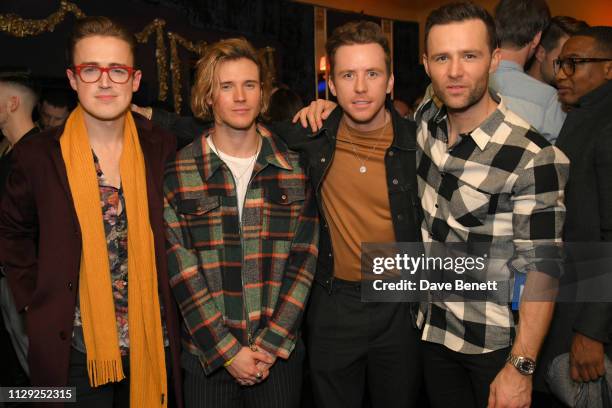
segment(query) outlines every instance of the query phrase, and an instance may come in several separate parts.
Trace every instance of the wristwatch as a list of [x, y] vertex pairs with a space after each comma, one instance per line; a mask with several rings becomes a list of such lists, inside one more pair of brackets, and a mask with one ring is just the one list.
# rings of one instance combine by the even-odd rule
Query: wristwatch
[[506, 361], [512, 365], [518, 370], [520, 374], [525, 375], [532, 375], [536, 368], [536, 362], [532, 359], [527, 357], [521, 356], [517, 356], [510, 353]]

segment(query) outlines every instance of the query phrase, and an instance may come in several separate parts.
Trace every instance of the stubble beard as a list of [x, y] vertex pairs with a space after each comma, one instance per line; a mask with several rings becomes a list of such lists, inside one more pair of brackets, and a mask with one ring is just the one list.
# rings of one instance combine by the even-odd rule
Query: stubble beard
[[[450, 98], [447, 98], [444, 96], [440, 98], [446, 107], [448, 111], [455, 112], [464, 112], [468, 110], [473, 106], [480, 102], [484, 97], [486, 93], [488, 86], [487, 81], [482, 83], [478, 83], [469, 93], [467, 97], [467, 101], [460, 105], [453, 105], [448, 103]], [[444, 92], [439, 92], [439, 95], [444, 95]]]

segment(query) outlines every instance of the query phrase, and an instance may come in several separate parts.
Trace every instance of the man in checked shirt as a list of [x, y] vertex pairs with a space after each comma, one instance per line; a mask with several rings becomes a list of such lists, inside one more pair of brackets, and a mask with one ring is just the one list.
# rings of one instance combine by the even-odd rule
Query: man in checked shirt
[[[485, 243], [504, 248], [514, 248], [514, 255], [503, 261], [508, 280], [512, 279], [513, 270], [527, 274], [527, 288], [546, 274], [553, 274], [558, 262], [532, 257], [541, 249], [560, 242], [565, 210], [562, 196], [570, 165], [566, 156], [549, 143], [526, 122], [507, 108], [502, 98], [488, 91], [487, 85], [490, 74], [495, 71], [500, 60], [493, 20], [486, 10], [471, 3], [456, 3], [441, 7], [430, 14], [426, 23], [424, 64], [437, 100], [426, 100], [417, 112], [417, 178], [424, 212], [423, 239], [430, 242]], [[554, 307], [554, 302], [522, 300], [517, 324], [508, 305], [489, 301], [429, 302], [422, 318], [425, 379], [433, 407], [529, 407], [531, 399], [532, 376], [539, 350], [548, 329]]]
[[197, 118], [214, 120], [214, 125], [179, 152], [175, 160], [167, 165], [164, 185], [170, 283], [184, 319], [182, 365], [185, 370], [185, 407], [299, 407], [304, 350], [299, 331], [302, 317], [315, 271], [319, 226], [314, 196], [295, 152], [290, 151], [284, 143], [257, 122], [257, 118], [268, 102], [270, 85], [265, 82], [267, 76], [252, 46], [245, 39], [228, 39], [212, 45], [198, 64], [192, 96], [192, 109]]

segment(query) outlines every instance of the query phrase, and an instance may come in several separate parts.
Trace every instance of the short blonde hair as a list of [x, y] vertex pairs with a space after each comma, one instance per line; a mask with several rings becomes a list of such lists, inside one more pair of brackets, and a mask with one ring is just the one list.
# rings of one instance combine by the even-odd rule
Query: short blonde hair
[[258, 66], [260, 85], [262, 92], [261, 109], [260, 114], [265, 112], [268, 108], [270, 95], [270, 82], [268, 79], [268, 74], [263, 65], [257, 52], [251, 44], [245, 38], [233, 38], [220, 41], [208, 47], [205, 54], [197, 63], [195, 79], [191, 92], [191, 108], [195, 117], [205, 120], [211, 120], [213, 117], [212, 107], [206, 102], [213, 99], [213, 93], [217, 84], [217, 67], [223, 62], [245, 58], [255, 63]]

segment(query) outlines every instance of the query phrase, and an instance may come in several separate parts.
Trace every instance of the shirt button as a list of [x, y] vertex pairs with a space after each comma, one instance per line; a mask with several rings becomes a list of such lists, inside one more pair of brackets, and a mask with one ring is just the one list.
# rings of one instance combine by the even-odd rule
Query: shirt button
[[402, 214], [398, 214], [397, 217], [397, 219], [401, 221], [402, 219], [403, 221], [403, 216]]
[[328, 255], [330, 258], [333, 257], [333, 254], [330, 252]]
[[388, 152], [388, 156], [393, 157], [394, 155], [394, 150], [393, 152], [392, 150]]
[[435, 208], [439, 208], [439, 206], [436, 202], [435, 207]]
[[281, 194], [281, 199], [284, 201], [286, 201], [287, 197], [284, 193], [282, 196]]
[[326, 160], [325, 157], [323, 157], [319, 160], [323, 163], [325, 163]]
[[68, 282], [68, 283], [67, 285], [69, 290], [72, 291], [73, 286], [72, 282]]
[[392, 182], [395, 186], [396, 185], [399, 183], [398, 179], [393, 179]]

